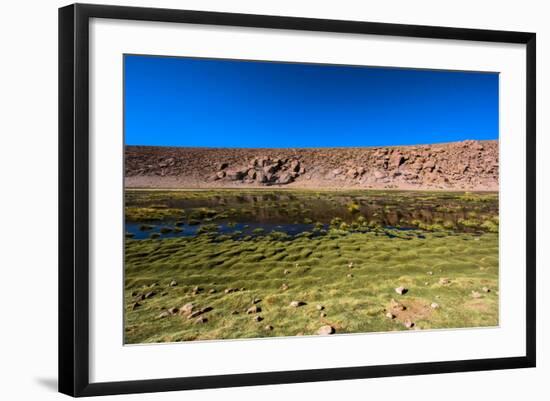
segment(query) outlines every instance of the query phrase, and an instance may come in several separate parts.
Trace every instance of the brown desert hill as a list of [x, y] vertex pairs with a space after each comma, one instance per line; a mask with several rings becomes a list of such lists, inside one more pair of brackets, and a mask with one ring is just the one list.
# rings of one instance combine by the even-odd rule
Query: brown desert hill
[[481, 141], [467, 140], [462, 142], [439, 144], [407, 146], [349, 148], [292, 148], [270, 149], [127, 146], [125, 150], [125, 184], [127, 188], [301, 188], [392, 189], [497, 191], [499, 184], [499, 164], [498, 141]]

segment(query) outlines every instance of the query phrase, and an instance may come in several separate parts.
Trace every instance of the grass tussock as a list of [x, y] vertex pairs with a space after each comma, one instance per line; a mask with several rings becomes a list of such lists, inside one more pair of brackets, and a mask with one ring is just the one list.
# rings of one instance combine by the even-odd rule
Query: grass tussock
[[[292, 238], [283, 233], [235, 239], [206, 232], [195, 237], [140, 240], [126, 239], [125, 294], [125, 343], [142, 343], [315, 334], [321, 325], [330, 324], [340, 333], [348, 333], [408, 330], [403, 323], [408, 318], [420, 329], [490, 326], [498, 325], [498, 234], [490, 232], [480, 235], [464, 233], [450, 234], [427, 232], [423, 238], [403, 235], [391, 237], [375, 231], [363, 232], [338, 231], [333, 235]], [[177, 313], [160, 318], [161, 313], [192, 302], [196, 309], [213, 308], [204, 314], [208, 321], [200, 324]], [[391, 310], [392, 298], [403, 304], [407, 313], [396, 313], [392, 320], [385, 315]], [[246, 314], [257, 298], [261, 313]], [[404, 295], [396, 295], [395, 288], [403, 285], [409, 291]], [[292, 301], [300, 301], [306, 304], [294, 308], [289, 306]], [[260, 323], [254, 320], [256, 314], [264, 317]], [[323, 317], [316, 305], [323, 305]], [[155, 295], [141, 299], [152, 291]], [[273, 330], [264, 329], [269, 324]], [[435, 302], [438, 308], [430, 307]]]

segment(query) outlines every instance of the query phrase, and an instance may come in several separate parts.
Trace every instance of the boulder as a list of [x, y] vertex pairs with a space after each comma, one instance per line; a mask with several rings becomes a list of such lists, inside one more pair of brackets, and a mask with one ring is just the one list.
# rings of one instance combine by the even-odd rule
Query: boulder
[[230, 170], [226, 171], [226, 174], [229, 179], [234, 181], [243, 179], [246, 172], [239, 170]]
[[255, 305], [254, 305], [247, 309], [246, 313], [248, 314], [252, 314], [261, 312], [261, 308], [259, 306]]
[[216, 163], [215, 168], [218, 172], [219, 171], [223, 170], [228, 167], [228, 163], [224, 162], [218, 162], [220, 163]]
[[179, 313], [180, 315], [184, 315], [186, 316], [191, 314], [194, 308], [194, 304], [192, 303], [187, 303], [180, 308], [179, 309]]
[[285, 185], [290, 183], [294, 180], [293, 175], [287, 172], [283, 172], [276, 181], [277, 184], [281, 185]]
[[399, 168], [405, 162], [407, 158], [402, 154], [399, 152], [397, 152], [392, 154], [389, 161], [389, 166], [395, 169]]
[[422, 169], [431, 172], [435, 169], [435, 162], [432, 160], [428, 160], [423, 164]]
[[407, 293], [408, 291], [408, 289], [404, 287], [400, 286], [400, 287], [395, 288], [395, 292], [400, 295], [403, 295]]
[[479, 292], [475, 291], [472, 291], [471, 294], [471, 296], [475, 299], [481, 298], [482, 296]]
[[278, 165], [274, 164], [270, 164], [272, 165], [268, 165], [263, 168], [263, 171], [266, 176], [274, 174], [278, 169]]
[[325, 325], [325, 326], [320, 327], [317, 332], [318, 335], [330, 335], [335, 333], [335, 328], [329, 325]]
[[300, 168], [300, 162], [297, 160], [292, 160], [290, 163], [289, 170], [292, 172], [299, 172]]
[[393, 310], [400, 311], [406, 310], [406, 307], [402, 304], [398, 302], [394, 299], [391, 299], [390, 304], [390, 306]]
[[266, 183], [268, 180], [266, 174], [262, 171], [261, 170], [256, 172], [255, 179], [258, 183]]
[[409, 329], [414, 327], [415, 325], [416, 324], [409, 319], [406, 319], [403, 323], [403, 324], [406, 328], [410, 328]]

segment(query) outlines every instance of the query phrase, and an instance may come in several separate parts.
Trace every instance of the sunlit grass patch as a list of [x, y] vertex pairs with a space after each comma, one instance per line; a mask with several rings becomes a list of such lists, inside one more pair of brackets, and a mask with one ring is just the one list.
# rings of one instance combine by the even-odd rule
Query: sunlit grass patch
[[[251, 241], [226, 239], [222, 241], [206, 237], [182, 238], [142, 241], [128, 239], [126, 246], [126, 296], [128, 307], [126, 314], [126, 339], [127, 343], [199, 339], [243, 338], [313, 334], [325, 321], [338, 327], [338, 333], [405, 330], [399, 319], [389, 320], [384, 314], [390, 299], [398, 297], [393, 288], [403, 285], [410, 290], [402, 299], [405, 305], [413, 300], [425, 306], [437, 302], [440, 308], [427, 314], [412, 315], [416, 325], [425, 329], [498, 325], [498, 236], [486, 233], [478, 242], [469, 234], [444, 237], [429, 236], [424, 240], [409, 241], [370, 234], [355, 233], [336, 240], [323, 237], [280, 241], [267, 236]], [[180, 315], [157, 320], [162, 308], [180, 307], [189, 301], [214, 308], [207, 313], [209, 321], [200, 326]], [[131, 310], [132, 292], [144, 293], [143, 285], [155, 282], [166, 292], [141, 301], [142, 307]], [[261, 299], [263, 325], [254, 322], [246, 312], [255, 297]], [[473, 303], [472, 291], [481, 291], [484, 287], [492, 289]], [[289, 303], [297, 298], [307, 305], [290, 310]], [[316, 303], [323, 304], [326, 317], [321, 318]], [[468, 240], [468, 258], [464, 259], [464, 239]], [[205, 288], [202, 292], [192, 295], [194, 286]], [[225, 294], [224, 289], [239, 288], [238, 292]], [[268, 324], [275, 328], [267, 333], [261, 329]], [[177, 288], [167, 286], [172, 279], [178, 282]], [[438, 282], [443, 276], [450, 282], [443, 285]], [[289, 289], [281, 289], [284, 283]], [[227, 331], [227, 326], [236, 329]]]

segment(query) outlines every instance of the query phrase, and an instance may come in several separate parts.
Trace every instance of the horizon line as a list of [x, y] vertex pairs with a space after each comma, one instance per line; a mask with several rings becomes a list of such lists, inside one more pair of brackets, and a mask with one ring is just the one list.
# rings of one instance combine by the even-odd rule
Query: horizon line
[[335, 149], [358, 148], [380, 148], [403, 147], [428, 146], [437, 145], [443, 145], [459, 143], [471, 141], [476, 142], [497, 142], [500, 140], [498, 139], [466, 139], [458, 141], [425, 143], [409, 144], [381, 145], [348, 146], [298, 146], [276, 147], [230, 146], [198, 146], [176, 145], [162, 145], [140, 144], [124, 144], [124, 146], [149, 147], [191, 148], [198, 149]]

